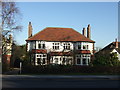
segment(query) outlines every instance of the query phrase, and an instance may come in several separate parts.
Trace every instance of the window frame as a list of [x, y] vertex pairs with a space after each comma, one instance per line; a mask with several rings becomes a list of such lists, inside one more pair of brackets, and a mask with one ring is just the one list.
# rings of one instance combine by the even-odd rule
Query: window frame
[[54, 42], [52, 48], [54, 50], [59, 50], [60, 48], [60, 43], [58, 42]]
[[[45, 54], [36, 54], [37, 64], [40, 65], [44, 65], [48, 62], [46, 62], [47, 58], [47, 55]], [[38, 63], [38, 59], [40, 59], [40, 63]], [[43, 60], [44, 60], [44, 61], [43, 62]], [[43, 63], [44, 62], [46, 63]]]
[[68, 43], [63, 43], [63, 49], [66, 50], [70, 50], [71, 49], [70, 45], [71, 47], [70, 43], [66, 42]]
[[38, 49], [45, 49], [46, 47], [45, 46], [45, 42], [38, 42]]

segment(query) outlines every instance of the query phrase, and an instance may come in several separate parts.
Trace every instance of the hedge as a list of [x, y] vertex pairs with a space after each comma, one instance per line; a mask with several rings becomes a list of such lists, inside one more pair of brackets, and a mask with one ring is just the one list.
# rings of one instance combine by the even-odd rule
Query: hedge
[[54, 65], [40, 66], [27, 65], [23, 67], [22, 68], [22, 73], [25, 74], [63, 74], [67, 73], [65, 74], [74, 73], [99, 73], [103, 74], [101, 73], [106, 74], [120, 74], [120, 66], [73, 66], [75, 65], [72, 66], [68, 65], [70, 66], [65, 65], [67, 66], [63, 65]]

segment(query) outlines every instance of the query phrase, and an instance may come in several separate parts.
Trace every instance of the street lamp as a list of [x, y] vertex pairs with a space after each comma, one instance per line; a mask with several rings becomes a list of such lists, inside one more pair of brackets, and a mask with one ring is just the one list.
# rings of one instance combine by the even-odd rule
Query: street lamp
[[20, 61], [20, 73], [21, 75], [22, 67], [22, 61]]

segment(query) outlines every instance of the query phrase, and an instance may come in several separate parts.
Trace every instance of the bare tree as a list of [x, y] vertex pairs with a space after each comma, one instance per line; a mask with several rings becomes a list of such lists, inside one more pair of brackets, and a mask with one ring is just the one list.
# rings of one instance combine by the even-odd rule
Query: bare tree
[[[19, 26], [17, 22], [18, 20], [18, 16], [20, 15], [20, 11], [19, 11], [18, 7], [17, 7], [15, 2], [0, 2], [1, 4], [0, 5], [3, 5], [1, 6], [2, 10], [1, 16], [2, 20], [2, 24], [1, 22], [2, 25], [1, 26], [2, 36], [7, 39], [9, 34], [10, 33], [16, 30], [21, 30], [22, 28], [22, 26]], [[6, 43], [6, 42], [5, 40], [3, 44], [2, 42], [2, 49], [3, 49]], [[5, 53], [4, 51], [3, 53]]]
[[17, 8], [19, 7], [17, 7], [15, 2], [2, 2], [2, 27], [3, 31], [8, 32], [6, 33], [2, 32], [5, 34], [3, 35], [7, 34], [7, 33], [12, 31], [13, 30], [20, 30], [21, 28], [21, 26], [17, 25], [18, 23], [17, 24], [18, 17], [20, 13], [19, 9]]
[[[19, 30], [18, 31], [22, 30], [22, 26], [18, 25], [20, 24], [18, 23], [21, 18], [21, 14], [18, 7], [17, 8], [17, 4], [14, 2], [4, 2], [3, 0], [1, 1], [0, 2], [0, 6], [2, 10], [1, 11], [0, 16], [2, 20], [2, 22], [0, 24], [0, 35], [2, 39], [1, 41], [2, 43], [2, 47], [1, 45], [2, 49], [2, 56], [6, 54], [9, 49], [6, 48], [8, 44], [9, 46], [10, 43], [14, 43], [12, 42], [10, 42], [11, 37], [10, 39], [10, 34], [14, 32], [13, 31]], [[8, 43], [9, 41], [9, 44]], [[12, 46], [11, 47], [12, 49]]]

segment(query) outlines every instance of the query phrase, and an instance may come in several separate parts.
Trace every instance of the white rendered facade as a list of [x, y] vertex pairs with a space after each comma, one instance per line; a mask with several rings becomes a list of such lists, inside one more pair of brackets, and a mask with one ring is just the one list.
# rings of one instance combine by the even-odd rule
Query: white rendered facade
[[[66, 64], [75, 65], [89, 65], [89, 63], [91, 59], [91, 55], [93, 55], [94, 47], [94, 43], [88, 42], [61, 42], [55, 41], [57, 42], [47, 41], [41, 41], [38, 40], [34, 41], [28, 41], [27, 44], [27, 51], [33, 51], [34, 49], [35, 53], [32, 54], [31, 57], [34, 62], [35, 65], [42, 65], [55, 64], [68, 65]], [[65, 55], [61, 53], [66, 53]], [[76, 51], [80, 51], [79, 53]]]

